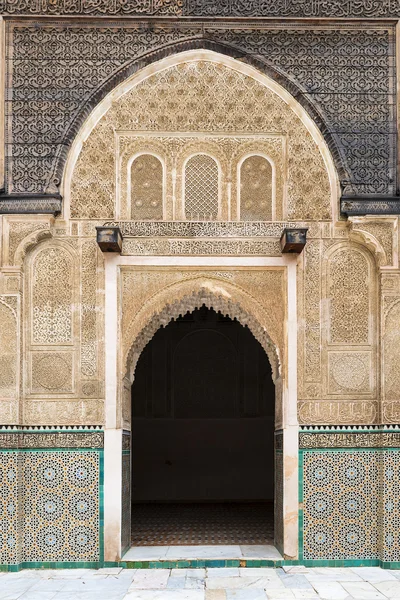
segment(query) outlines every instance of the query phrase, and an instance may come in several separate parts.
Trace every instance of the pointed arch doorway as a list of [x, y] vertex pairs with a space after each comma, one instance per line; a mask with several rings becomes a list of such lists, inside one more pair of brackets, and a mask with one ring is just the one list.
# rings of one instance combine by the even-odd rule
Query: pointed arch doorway
[[264, 350], [249, 329], [236, 320], [203, 304], [159, 329], [140, 355], [136, 368], [132, 391], [132, 546], [213, 545], [274, 545], [274, 436], [275, 392], [270, 363]]

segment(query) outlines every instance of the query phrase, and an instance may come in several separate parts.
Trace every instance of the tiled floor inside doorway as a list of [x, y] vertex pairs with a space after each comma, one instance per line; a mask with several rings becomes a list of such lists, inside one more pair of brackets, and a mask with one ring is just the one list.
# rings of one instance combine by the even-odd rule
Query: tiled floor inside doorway
[[272, 503], [258, 502], [260, 503], [201, 503], [179, 504], [134, 504], [132, 510], [132, 546], [215, 545], [274, 545], [274, 526], [273, 507]]
[[126, 561], [156, 560], [237, 559], [258, 559], [279, 560], [283, 558], [274, 546], [273, 504], [261, 502], [257, 503], [202, 503], [180, 504], [134, 504], [132, 511], [132, 547], [122, 558]]

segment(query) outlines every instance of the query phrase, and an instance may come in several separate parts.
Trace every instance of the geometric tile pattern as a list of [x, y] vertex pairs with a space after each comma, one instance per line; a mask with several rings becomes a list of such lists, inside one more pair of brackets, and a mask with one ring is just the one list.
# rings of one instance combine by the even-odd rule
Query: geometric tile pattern
[[400, 562], [400, 451], [390, 450], [381, 450], [382, 466], [383, 489], [382, 510], [382, 553], [381, 560], [387, 562]]
[[18, 459], [18, 452], [13, 451], [7, 452], [0, 452], [0, 564], [16, 564], [19, 562], [18, 551]]
[[65, 451], [61, 450], [19, 450], [14, 451], [0, 452], [0, 564], [16, 564], [20, 562], [96, 562], [100, 560], [100, 496], [100, 452], [88, 450]]
[[38, 451], [23, 454], [22, 471], [21, 475], [24, 493], [22, 509], [23, 541], [23, 561], [99, 561], [99, 548], [100, 523], [99, 514], [99, 452], [89, 452]]
[[304, 542], [303, 559], [379, 559], [379, 544], [378, 536], [380, 516], [380, 450], [331, 450], [329, 451], [303, 451], [304, 476], [303, 481], [303, 536]]

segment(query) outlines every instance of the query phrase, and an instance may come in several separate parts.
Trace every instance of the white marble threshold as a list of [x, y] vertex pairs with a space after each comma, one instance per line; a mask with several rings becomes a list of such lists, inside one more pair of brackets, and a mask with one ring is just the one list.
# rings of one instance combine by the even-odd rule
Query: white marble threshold
[[282, 560], [283, 558], [277, 549], [271, 545], [204, 545], [192, 546], [188, 545], [186, 546], [143, 546], [131, 547], [122, 557], [122, 561], [159, 560], [185, 560], [208, 559], [255, 559]]

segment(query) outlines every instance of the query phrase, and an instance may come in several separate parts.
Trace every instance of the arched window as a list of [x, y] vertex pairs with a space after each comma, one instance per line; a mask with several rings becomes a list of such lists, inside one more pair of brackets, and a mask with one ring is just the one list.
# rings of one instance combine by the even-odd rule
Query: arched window
[[185, 168], [185, 218], [191, 220], [214, 220], [218, 219], [219, 211], [219, 171], [217, 161], [210, 156], [203, 154], [198, 154], [190, 158], [187, 162]]
[[271, 221], [273, 217], [272, 212], [273, 174], [271, 163], [265, 158], [259, 155], [253, 155], [245, 159], [240, 166], [240, 219], [247, 221]]
[[163, 217], [163, 167], [161, 161], [156, 157], [150, 154], [142, 154], [133, 160], [131, 167], [131, 218], [134, 220], [161, 220]]

